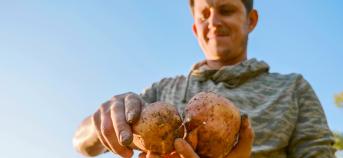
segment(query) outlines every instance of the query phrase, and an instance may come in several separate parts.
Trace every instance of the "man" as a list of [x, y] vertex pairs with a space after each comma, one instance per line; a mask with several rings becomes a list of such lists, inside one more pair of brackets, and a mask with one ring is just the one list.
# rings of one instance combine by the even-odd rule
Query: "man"
[[[141, 94], [127, 93], [115, 96], [101, 106], [93, 115], [86, 118], [77, 131], [74, 140], [75, 147], [84, 155], [95, 156], [108, 150], [124, 157], [132, 157], [132, 150], [128, 147], [132, 141], [132, 133], [130, 125], [139, 119], [141, 107], [146, 104], [162, 100], [177, 106], [182, 112], [186, 102], [194, 95], [202, 91], [213, 91], [231, 100], [243, 113], [247, 113], [251, 120], [252, 129], [248, 118], [244, 119], [241, 127], [239, 143], [226, 157], [231, 158], [246, 158], [251, 157], [262, 158], [282, 158], [286, 157], [297, 158], [310, 158], [334, 157], [333, 136], [327, 125], [326, 119], [319, 101], [308, 82], [300, 74], [292, 74], [284, 75], [276, 73], [269, 73], [269, 67], [265, 62], [254, 59], [247, 60], [247, 43], [249, 33], [253, 31], [258, 21], [258, 13], [253, 7], [253, 0], [189, 0], [194, 20], [193, 31], [205, 56], [206, 60], [195, 65], [187, 78], [183, 76], [172, 78], [165, 78], [155, 83]], [[199, 157], [186, 141], [177, 138], [174, 144], [177, 153], [176, 157], [194, 158]], [[143, 154], [140, 157], [159, 157], [153, 153]]]

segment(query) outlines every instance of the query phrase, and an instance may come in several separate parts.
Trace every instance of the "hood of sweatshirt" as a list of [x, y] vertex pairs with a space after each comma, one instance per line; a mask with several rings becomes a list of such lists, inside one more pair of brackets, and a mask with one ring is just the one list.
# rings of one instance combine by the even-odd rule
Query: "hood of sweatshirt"
[[230, 66], [225, 66], [223, 67], [218, 70], [210, 69], [207, 65], [205, 61], [199, 63], [194, 66], [192, 71], [191, 72], [191, 76], [201, 81], [211, 80], [216, 83], [223, 82], [229, 88], [233, 88], [240, 85], [241, 84], [252, 78], [254, 78], [259, 75], [263, 73], [265, 73], [269, 71], [269, 66], [266, 62], [262, 61], [259, 61], [254, 58], [252, 58], [252, 59], [244, 61], [238, 64]]
[[244, 83], [250, 79], [254, 78], [264, 73], [268, 73], [269, 71], [269, 66], [266, 62], [262, 61], [258, 61], [257, 59], [253, 58], [252, 59], [246, 60], [236, 65], [224, 66], [217, 70], [218, 69], [210, 69], [207, 64], [206, 61], [202, 61], [194, 65], [193, 66], [191, 71], [187, 78], [187, 83], [185, 92], [184, 97], [184, 102], [186, 97], [189, 86], [189, 82], [191, 78], [196, 80], [203, 81], [211, 80], [215, 83], [222, 83], [228, 88], [234, 88]]

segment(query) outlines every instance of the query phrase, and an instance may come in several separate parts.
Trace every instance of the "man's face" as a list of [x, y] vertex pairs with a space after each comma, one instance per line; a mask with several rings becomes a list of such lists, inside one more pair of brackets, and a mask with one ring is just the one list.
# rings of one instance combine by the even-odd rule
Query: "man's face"
[[[255, 15], [248, 14], [241, 0], [195, 0], [194, 7], [194, 21], [193, 30], [203, 51], [205, 54], [207, 60], [216, 60], [223, 61], [228, 63], [235, 64], [242, 61], [246, 59], [246, 51], [248, 36], [249, 32], [252, 31], [256, 24], [257, 20], [257, 12], [254, 10]], [[251, 19], [252, 15], [255, 19]], [[253, 23], [250, 21], [253, 20]]]

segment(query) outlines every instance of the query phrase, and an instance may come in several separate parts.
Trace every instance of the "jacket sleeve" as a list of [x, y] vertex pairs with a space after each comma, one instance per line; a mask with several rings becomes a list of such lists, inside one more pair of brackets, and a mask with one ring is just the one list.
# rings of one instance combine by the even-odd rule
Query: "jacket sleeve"
[[142, 93], [139, 94], [143, 100], [147, 103], [151, 103], [155, 102], [159, 100], [158, 94], [159, 90], [159, 84], [160, 83], [156, 82], [154, 83], [149, 87], [145, 88]]
[[159, 81], [154, 83], [149, 87], [145, 88], [143, 92], [139, 94], [143, 100], [147, 103], [152, 103], [154, 102], [163, 100], [161, 97], [163, 92], [164, 93], [169, 93], [169, 91], [171, 84], [176, 80], [173, 78], [164, 78]]
[[289, 157], [294, 158], [335, 158], [335, 150], [333, 147], [334, 139], [333, 135], [328, 126], [326, 118], [319, 100], [316, 95], [309, 83], [301, 76], [298, 78], [297, 85], [295, 94], [295, 98], [298, 105], [298, 116], [297, 123], [293, 132], [288, 149], [288, 153]]

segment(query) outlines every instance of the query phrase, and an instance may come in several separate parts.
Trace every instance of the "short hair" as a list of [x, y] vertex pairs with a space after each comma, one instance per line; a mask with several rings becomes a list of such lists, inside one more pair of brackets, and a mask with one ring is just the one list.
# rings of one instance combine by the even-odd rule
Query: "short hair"
[[[241, 0], [245, 7], [248, 14], [253, 8], [253, 2], [255, 1], [251, 0]], [[189, 0], [189, 4], [191, 9], [192, 15], [194, 15], [194, 0]]]

